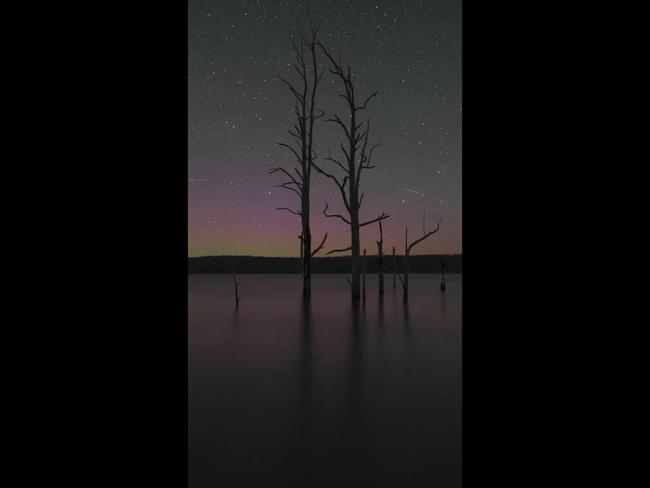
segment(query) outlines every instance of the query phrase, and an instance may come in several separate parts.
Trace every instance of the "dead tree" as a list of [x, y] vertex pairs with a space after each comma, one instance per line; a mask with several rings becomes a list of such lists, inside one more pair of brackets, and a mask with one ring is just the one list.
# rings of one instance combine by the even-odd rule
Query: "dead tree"
[[288, 131], [293, 140], [293, 144], [277, 143], [289, 150], [295, 158], [297, 166], [290, 170], [283, 167], [271, 168], [270, 173], [282, 173], [289, 180], [274, 186], [295, 192], [300, 197], [300, 211], [284, 207], [279, 208], [300, 217], [302, 231], [300, 235], [303, 285], [303, 297], [308, 298], [311, 294], [311, 259], [323, 246], [327, 238], [327, 233], [316, 250], [312, 250], [310, 222], [310, 186], [313, 161], [317, 156], [314, 147], [314, 123], [325, 115], [323, 111], [316, 109], [316, 96], [319, 84], [324, 74], [324, 69], [318, 72], [317, 47], [318, 27], [314, 28], [310, 18], [310, 32], [308, 36], [298, 29], [298, 44], [292, 35], [290, 38], [295, 58], [294, 70], [298, 73], [300, 81], [295, 84], [280, 76], [279, 78], [287, 85], [294, 99], [293, 111], [297, 122]]
[[398, 275], [402, 284], [404, 301], [408, 301], [409, 277], [409, 259], [410, 253], [413, 247], [438, 231], [440, 226], [440, 222], [438, 222], [436, 227], [433, 231], [426, 232], [425, 217], [423, 213], [423, 236], [409, 244], [408, 241], [408, 228], [405, 229], [405, 247], [403, 271], [404, 276]]
[[232, 276], [234, 284], [235, 290], [235, 305], [237, 309], [238, 307], [241, 296], [239, 294], [239, 285], [234, 274]]
[[378, 281], [379, 295], [381, 298], [384, 294], [384, 285], [383, 262], [383, 239], [382, 222], [381, 220], [377, 223], [379, 224], [380, 238], [377, 242], [378, 254]]
[[342, 117], [336, 114], [326, 121], [339, 125], [344, 135], [340, 147], [345, 159], [339, 160], [330, 153], [324, 159], [336, 165], [342, 172], [342, 176], [338, 177], [326, 170], [319, 164], [313, 163], [314, 168], [322, 175], [332, 180], [339, 189], [347, 215], [337, 214], [328, 214], [328, 205], [326, 201], [323, 213], [326, 217], [338, 218], [350, 226], [351, 240], [350, 248], [345, 248], [351, 250], [351, 292], [353, 301], [357, 302], [360, 297], [360, 228], [367, 225], [386, 219], [390, 216], [383, 211], [379, 217], [364, 222], [360, 221], [359, 212], [364, 194], [360, 192], [360, 183], [363, 170], [369, 170], [375, 167], [371, 164], [373, 151], [379, 144], [368, 148], [370, 125], [369, 121], [358, 123], [359, 113], [365, 109], [372, 98], [376, 96], [378, 92], [371, 93], [361, 104], [357, 100], [350, 65], [345, 72], [340, 61], [335, 61], [322, 44], [318, 44], [331, 63], [333, 68], [329, 71], [342, 83], [345, 93], [338, 95], [345, 100], [348, 113]]

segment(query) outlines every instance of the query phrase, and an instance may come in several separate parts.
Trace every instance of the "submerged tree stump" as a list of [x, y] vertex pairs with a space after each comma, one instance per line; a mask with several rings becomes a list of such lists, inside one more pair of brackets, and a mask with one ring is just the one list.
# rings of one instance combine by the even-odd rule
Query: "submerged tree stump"
[[235, 290], [234, 288], [235, 294], [235, 308], [238, 308], [240, 299], [241, 297], [239, 294], [239, 285], [234, 274], [232, 276], [234, 284]]
[[442, 279], [441, 281], [440, 288], [441, 292], [447, 291], [446, 290], [446, 285], [445, 272], [444, 261], [442, 261], [441, 264]]

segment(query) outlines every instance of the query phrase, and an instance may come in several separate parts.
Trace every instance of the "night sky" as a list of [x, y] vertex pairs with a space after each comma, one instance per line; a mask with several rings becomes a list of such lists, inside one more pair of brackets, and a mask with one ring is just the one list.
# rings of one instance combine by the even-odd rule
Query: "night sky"
[[[413, 254], [462, 253], [462, 111], [461, 0], [389, 1], [337, 0], [333, 1], [189, 0], [188, 105], [189, 152], [188, 157], [188, 240], [190, 256], [218, 255], [299, 256], [300, 218], [275, 207], [300, 208], [297, 194], [270, 186], [286, 181], [279, 174], [268, 175], [269, 169], [280, 164], [291, 169], [294, 158], [277, 142], [292, 142], [286, 128], [294, 125], [293, 96], [277, 76], [296, 81], [289, 33], [297, 24], [305, 26], [308, 6], [316, 23], [321, 20], [320, 39], [332, 54], [341, 53], [344, 64], [350, 64], [356, 80], [357, 101], [379, 90], [361, 117], [371, 119], [370, 144], [383, 142], [372, 156], [376, 169], [364, 172], [360, 190], [365, 193], [360, 217], [362, 221], [373, 219], [383, 210], [392, 216], [383, 223], [385, 253], [395, 244], [398, 254], [403, 253], [405, 225], [411, 240], [422, 235], [422, 212], [426, 211], [428, 230], [441, 220], [440, 231], [414, 248]], [[321, 215], [326, 200], [331, 213], [345, 213], [336, 185], [313, 170], [311, 226], [313, 245], [317, 246], [326, 231], [329, 235], [325, 250], [350, 246], [350, 229], [344, 222]], [[346, 114], [339, 81], [327, 71], [318, 95], [319, 106], [329, 113]], [[316, 153], [326, 155], [328, 147], [337, 155], [342, 133], [337, 125], [320, 119], [315, 128]], [[377, 224], [361, 228], [361, 248], [376, 254]], [[340, 175], [333, 163], [319, 160], [322, 167]], [[320, 66], [329, 68], [325, 56], [319, 53]]]

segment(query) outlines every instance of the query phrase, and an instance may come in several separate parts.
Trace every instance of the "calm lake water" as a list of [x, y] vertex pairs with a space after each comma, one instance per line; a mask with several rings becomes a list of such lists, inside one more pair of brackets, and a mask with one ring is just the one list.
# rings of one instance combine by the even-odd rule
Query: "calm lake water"
[[403, 487], [429, 486], [442, 487], [461, 487], [461, 417], [462, 275], [447, 275], [447, 292], [440, 293], [440, 275], [411, 275], [409, 304], [403, 304], [399, 280], [393, 292], [391, 274], [385, 277], [385, 296], [381, 303], [377, 296], [377, 276], [368, 276], [367, 302], [355, 311], [350, 300], [349, 287], [343, 275], [314, 275], [311, 306], [304, 306], [301, 296], [301, 278], [297, 275], [238, 275], [241, 298], [239, 309], [235, 310], [232, 278], [227, 275], [189, 275], [189, 356], [188, 397], [189, 487], [262, 487], [266, 486], [311, 487]]

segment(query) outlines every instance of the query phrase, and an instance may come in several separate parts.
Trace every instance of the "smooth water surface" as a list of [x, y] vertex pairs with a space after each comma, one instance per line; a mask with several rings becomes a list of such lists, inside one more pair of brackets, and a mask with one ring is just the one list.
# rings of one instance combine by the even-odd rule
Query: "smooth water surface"
[[311, 305], [305, 306], [301, 297], [301, 278], [297, 275], [238, 275], [241, 298], [238, 310], [234, 305], [234, 285], [230, 275], [189, 275], [189, 372], [188, 383], [189, 486], [193, 488], [242, 486], [333, 487], [339, 486], [398, 487], [431, 486], [440, 487], [461, 487], [461, 403], [462, 275], [447, 275], [447, 292], [440, 293], [440, 275], [411, 275], [409, 303], [404, 304], [399, 281], [394, 292], [391, 275], [386, 275], [384, 301], [379, 301], [376, 275], [367, 277], [367, 302], [355, 309], [351, 304], [349, 288], [344, 275], [314, 275]]

